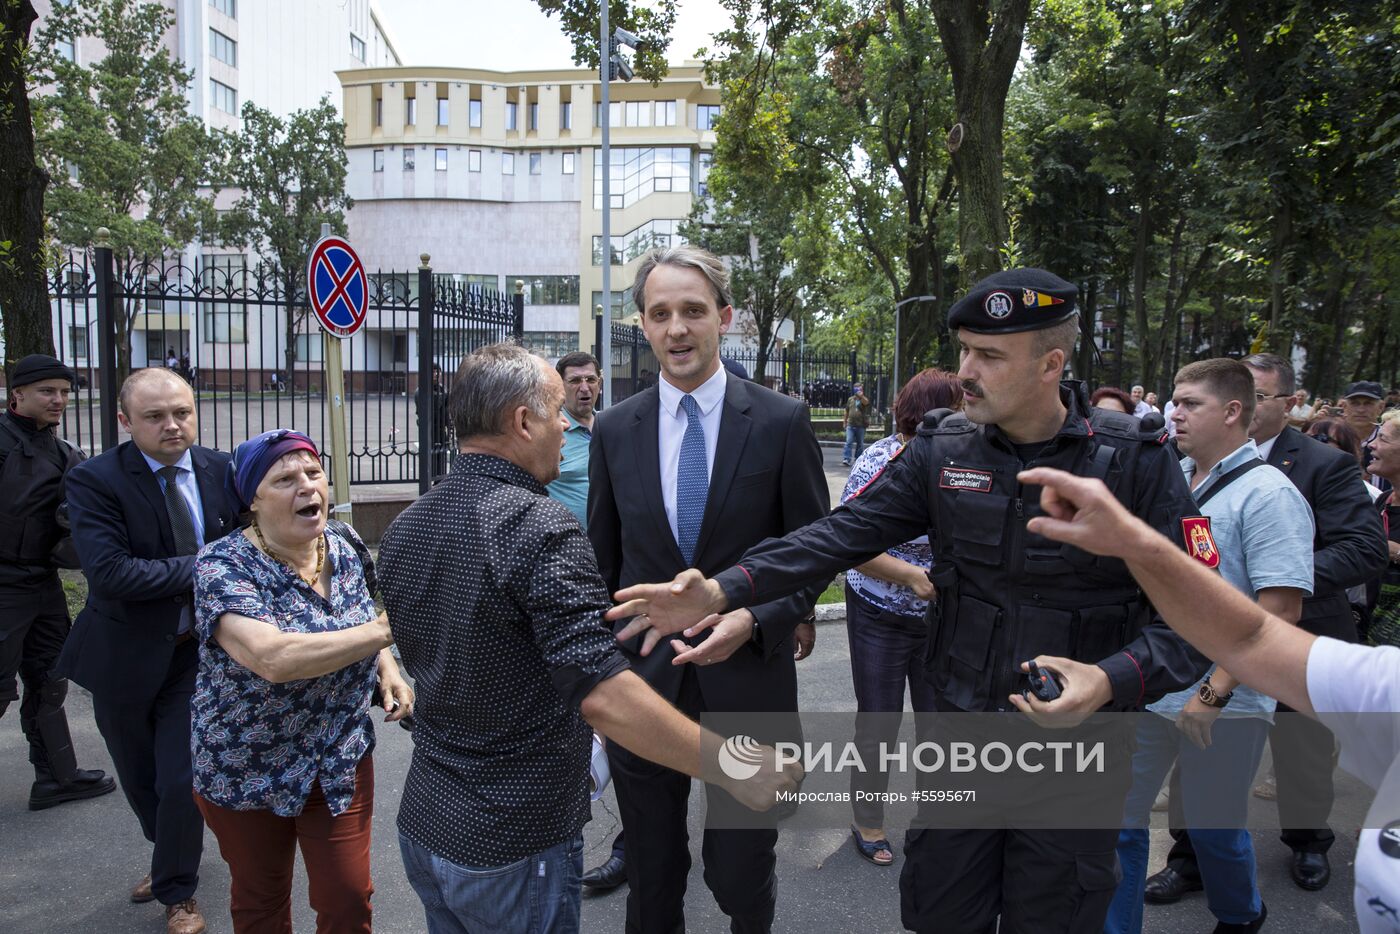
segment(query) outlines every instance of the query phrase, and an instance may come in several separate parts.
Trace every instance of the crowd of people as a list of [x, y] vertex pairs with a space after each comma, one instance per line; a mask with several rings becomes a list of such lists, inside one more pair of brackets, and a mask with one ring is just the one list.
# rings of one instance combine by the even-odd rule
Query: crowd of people
[[[0, 429], [0, 477], [15, 504], [0, 538], [0, 710], [17, 698], [35, 772], [32, 809], [111, 793], [112, 778], [76, 766], [62, 706], [68, 678], [92, 692], [94, 717], [152, 857], [130, 900], [161, 902], [170, 934], [197, 934], [207, 926], [196, 896], [206, 825], [229, 869], [234, 930], [290, 932], [294, 854], [302, 850], [318, 931], [372, 930], [373, 705], [413, 728], [414, 750], [396, 820], [402, 865], [431, 931], [578, 931], [581, 890], [626, 887], [628, 932], [684, 931], [692, 780], [703, 780], [709, 818], [700, 847], [705, 884], [737, 933], [782, 928], [775, 869], [778, 829], [717, 818], [771, 808], [805, 776], [772, 747], [799, 734], [796, 664], [815, 650], [814, 602], [842, 571], [855, 704], [862, 715], [914, 712], [991, 712], [1050, 731], [1110, 710], [1137, 713], [1131, 767], [1109, 782], [1122, 827], [965, 829], [920, 819], [896, 848], [880, 798], [888, 780], [877, 771], [852, 773], [851, 847], [873, 866], [900, 866], [901, 920], [913, 932], [1140, 932], [1145, 908], [1202, 889], [1220, 934], [1260, 931], [1268, 918], [1244, 811], [1266, 745], [1272, 745], [1277, 803], [1293, 882], [1311, 892], [1329, 884], [1333, 755], [1381, 790], [1367, 828], [1400, 818], [1390, 789], [1396, 742], [1363, 734], [1357, 713], [1400, 704], [1400, 525], [1391, 522], [1391, 483], [1400, 482], [1400, 414], [1377, 383], [1353, 383], [1338, 407], [1308, 404], [1288, 360], [1270, 354], [1192, 362], [1176, 374], [1165, 412], [1143, 387], [1086, 389], [1060, 378], [1079, 332], [1075, 286], [1043, 270], [1005, 270], [977, 283], [948, 313], [962, 350], [957, 374], [927, 369], [908, 380], [893, 403], [893, 434], [864, 446], [870, 401], [856, 384], [846, 401], [848, 481], [835, 510], [805, 404], [734, 375], [718, 354], [734, 313], [723, 263], [684, 244], [643, 257], [632, 290], [661, 372], [653, 386], [602, 412], [599, 361], [579, 351], [550, 364], [513, 343], [481, 347], [432, 387], [458, 447], [436, 484], [390, 524], [376, 559], [351, 527], [330, 518], [328, 485], [316, 440], [287, 428], [262, 433], [225, 453], [201, 447], [191, 386], [169, 368], [138, 369], [121, 385], [118, 420], [131, 439], [89, 460], [56, 437], [74, 374], [53, 357], [26, 357], [13, 368]], [[1379, 858], [1395, 841], [1365, 829], [1356, 861], [1357, 921], [1369, 932], [1400, 916], [1400, 878]], [[603, 743], [623, 826], [603, 864], [584, 870], [582, 841], [594, 744]], [[747, 779], [714, 767], [724, 740], [699, 724], [702, 714], [751, 714], [760, 767]], [[1149, 876], [1147, 820], [1166, 784], [1174, 846], [1165, 866]], [[88, 601], [70, 628], [57, 568], [82, 568]], [[891, 718], [858, 720], [855, 746], [870, 752], [892, 741]], [[1058, 698], [1022, 693], [1031, 665], [1052, 673]]]

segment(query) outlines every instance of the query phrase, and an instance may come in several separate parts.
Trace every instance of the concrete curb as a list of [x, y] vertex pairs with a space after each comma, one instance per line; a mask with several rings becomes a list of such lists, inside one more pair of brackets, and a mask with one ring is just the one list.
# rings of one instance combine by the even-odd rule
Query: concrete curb
[[828, 603], [815, 606], [816, 614], [815, 618], [817, 623], [845, 623], [845, 603]]

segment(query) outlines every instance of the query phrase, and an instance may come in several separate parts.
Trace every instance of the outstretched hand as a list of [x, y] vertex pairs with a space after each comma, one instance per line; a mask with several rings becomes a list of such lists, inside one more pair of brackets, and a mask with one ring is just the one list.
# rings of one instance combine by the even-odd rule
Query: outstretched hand
[[619, 642], [644, 634], [641, 654], [646, 656], [665, 636], [684, 631], [687, 636], [692, 636], [712, 626], [726, 607], [726, 599], [718, 583], [707, 578], [699, 570], [689, 569], [680, 573], [669, 583], [632, 585], [613, 594], [618, 603], [604, 615], [608, 621], [631, 619], [617, 635]]

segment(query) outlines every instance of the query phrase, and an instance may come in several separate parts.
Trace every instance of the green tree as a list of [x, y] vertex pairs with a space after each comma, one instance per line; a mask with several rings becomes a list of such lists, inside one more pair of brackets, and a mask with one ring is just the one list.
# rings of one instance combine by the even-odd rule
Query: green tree
[[0, 0], [0, 315], [3, 319], [6, 367], [30, 353], [53, 353], [46, 271], [43, 202], [49, 174], [36, 161], [27, 77], [30, 34], [37, 15], [29, 0]]
[[275, 261], [282, 299], [286, 365], [289, 379], [297, 359], [296, 340], [307, 314], [307, 305], [295, 303], [304, 290], [307, 258], [321, 235], [321, 224], [328, 224], [337, 235], [346, 233], [345, 213], [353, 204], [345, 190], [347, 159], [344, 146], [344, 124], [327, 97], [314, 108], [298, 111], [283, 120], [249, 102], [242, 107], [242, 132], [227, 138], [222, 182], [241, 193], [219, 225], [219, 240], [268, 255]]
[[[625, 0], [609, 0], [609, 26], [613, 29], [622, 28], [631, 32], [643, 41], [631, 59], [637, 75], [655, 84], [668, 72], [665, 54], [676, 16], [676, 0], [656, 0], [644, 6], [630, 4]], [[559, 17], [561, 28], [574, 42], [575, 50], [574, 60], [576, 65], [599, 68], [600, 12], [599, 0], [535, 0], [540, 9], [548, 15]]]
[[[77, 0], [56, 5], [37, 42], [36, 79], [53, 90], [35, 100], [36, 145], [52, 180], [45, 199], [45, 209], [59, 244], [89, 245], [99, 227], [110, 228], [113, 246], [128, 274], [163, 280], [166, 261], [209, 227], [214, 218], [212, 194], [206, 186], [218, 147], [201, 122], [189, 113], [185, 92], [193, 74], [171, 58], [164, 39], [175, 24], [174, 12], [159, 4], [129, 0]], [[130, 368], [130, 328], [142, 302], [130, 298], [116, 322], [119, 377]], [[81, 65], [60, 53], [60, 46], [81, 36], [95, 37], [107, 49], [104, 58]]]

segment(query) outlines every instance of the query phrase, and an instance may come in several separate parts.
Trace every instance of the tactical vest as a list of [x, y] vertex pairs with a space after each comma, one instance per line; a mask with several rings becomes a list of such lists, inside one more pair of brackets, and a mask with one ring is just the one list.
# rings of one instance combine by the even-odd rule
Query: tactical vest
[[1026, 521], [1041, 514], [1038, 487], [1022, 487], [1016, 475], [1027, 466], [1048, 466], [1102, 479], [1131, 510], [1132, 475], [1143, 445], [1161, 443], [1157, 435], [1141, 432], [1136, 419], [1093, 409], [1089, 417], [1090, 432], [1079, 438], [1060, 433], [1030, 465], [1022, 463], [1013, 448], [989, 440], [984, 429], [959, 414], [926, 420], [919, 433], [933, 436], [932, 476], [927, 486], [934, 563], [929, 574], [940, 596], [929, 608], [930, 637], [926, 668], [943, 706], [970, 711], [1009, 709], [1008, 696], [1025, 686], [1020, 664], [1038, 655], [1060, 656], [1091, 664], [1110, 656], [1136, 638], [1147, 617], [1147, 605], [1123, 561], [1093, 554], [1028, 532]]
[[58, 521], [59, 506], [64, 500], [64, 479], [68, 471], [84, 459], [79, 449], [51, 434], [48, 438], [26, 432], [6, 415], [0, 417], [0, 448], [5, 454], [0, 472], [0, 562], [31, 567], [53, 567], [53, 551], [68, 532]]

